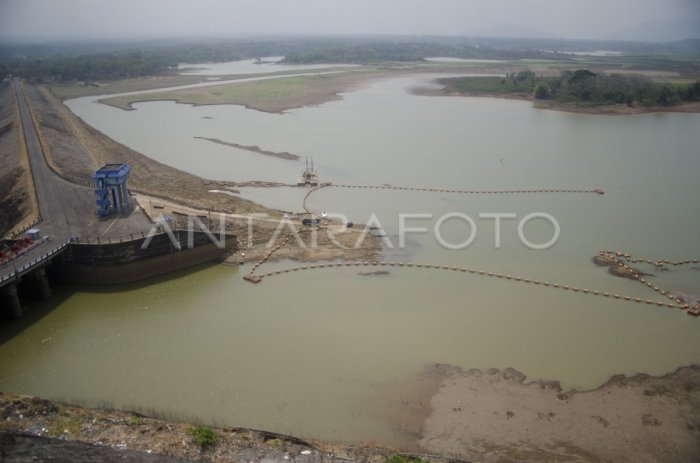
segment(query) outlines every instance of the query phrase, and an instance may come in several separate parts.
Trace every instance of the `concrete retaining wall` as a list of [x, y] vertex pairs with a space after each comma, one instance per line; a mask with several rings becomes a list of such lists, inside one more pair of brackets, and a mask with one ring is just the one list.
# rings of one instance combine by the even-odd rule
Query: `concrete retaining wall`
[[122, 243], [102, 244], [82, 244], [72, 243], [69, 247], [50, 267], [52, 280], [72, 283], [95, 284], [116, 284], [136, 281], [182, 269], [206, 262], [216, 261], [227, 253], [237, 249], [236, 236], [226, 234], [223, 249], [209, 239], [204, 233], [196, 232], [193, 237], [193, 247], [188, 247], [188, 237], [186, 231], [174, 234], [179, 243], [180, 250], [165, 234], [154, 236], [149, 246], [142, 250], [143, 238]]

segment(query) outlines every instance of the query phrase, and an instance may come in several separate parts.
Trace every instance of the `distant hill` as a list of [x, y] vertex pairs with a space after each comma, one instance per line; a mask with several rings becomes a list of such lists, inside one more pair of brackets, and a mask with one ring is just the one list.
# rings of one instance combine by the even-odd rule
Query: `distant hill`
[[645, 22], [636, 27], [624, 30], [614, 34], [608, 35], [602, 38], [606, 39], [623, 40], [630, 40], [656, 42], [661, 42], [682, 41], [688, 39], [700, 39], [700, 17], [695, 18], [679, 18], [671, 20], [660, 20]]

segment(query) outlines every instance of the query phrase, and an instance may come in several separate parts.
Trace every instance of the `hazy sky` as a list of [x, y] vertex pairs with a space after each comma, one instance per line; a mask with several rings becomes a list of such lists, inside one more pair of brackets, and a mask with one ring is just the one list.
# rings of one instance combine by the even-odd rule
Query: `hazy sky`
[[570, 38], [600, 38], [635, 27], [648, 21], [684, 18], [700, 18], [700, 0], [186, 0], [0, 0], [0, 39], [45, 40], [85, 38], [96, 39], [255, 34], [355, 34], [472, 35], [505, 25], [534, 29], [556, 36]]

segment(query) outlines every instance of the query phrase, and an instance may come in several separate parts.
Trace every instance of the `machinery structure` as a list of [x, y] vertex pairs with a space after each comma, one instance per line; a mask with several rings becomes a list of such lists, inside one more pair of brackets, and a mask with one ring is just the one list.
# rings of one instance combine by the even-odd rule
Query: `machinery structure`
[[124, 163], [110, 163], [97, 170], [93, 178], [95, 181], [95, 193], [97, 198], [96, 202], [98, 215], [102, 217], [128, 210], [129, 204], [129, 193], [127, 187], [127, 182], [131, 169], [129, 165]]

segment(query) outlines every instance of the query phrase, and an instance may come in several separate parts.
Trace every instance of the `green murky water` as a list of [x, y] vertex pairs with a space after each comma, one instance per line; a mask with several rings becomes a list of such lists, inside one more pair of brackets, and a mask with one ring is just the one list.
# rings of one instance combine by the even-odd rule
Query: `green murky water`
[[[365, 278], [352, 268], [301, 272], [273, 277], [256, 286], [244, 282], [236, 267], [208, 266], [147, 283], [113, 288], [61, 287], [51, 303], [33, 305], [32, 318], [0, 329], [0, 389], [96, 405], [104, 403], [224, 424], [254, 427], [328, 439], [374, 440], [390, 444], [406, 442], [373, 403], [386, 384], [405, 377], [436, 361], [468, 368], [514, 367], [534, 379], [560, 379], [565, 387], [594, 388], [614, 373], [666, 373], [682, 365], [700, 362], [700, 322], [678, 311], [459, 273], [392, 268], [389, 275]], [[193, 107], [165, 102], [139, 104], [129, 113], [78, 99], [69, 103], [74, 111], [101, 131], [161, 161], [203, 176], [232, 180], [256, 179], [295, 182], [303, 164], [271, 158], [193, 139], [202, 136], [268, 149], [313, 156], [323, 181], [353, 184], [384, 184], [468, 189], [603, 188], [607, 194], [470, 195], [373, 190], [324, 189], [314, 194], [309, 203], [314, 209], [343, 213], [359, 224], [375, 213], [396, 248], [386, 251], [386, 259], [466, 266], [644, 298], [657, 296], [636, 282], [611, 277], [589, 261], [599, 249], [621, 249], [643, 257], [681, 259], [700, 256], [700, 181], [700, 114], [657, 114], [623, 117], [579, 115], [533, 109], [528, 103], [489, 99], [415, 97], [405, 92], [413, 79], [393, 79], [344, 96], [344, 100], [275, 116], [234, 106]], [[432, 219], [409, 219], [409, 226], [432, 228], [440, 216], [454, 211], [470, 216], [478, 228], [472, 246], [456, 252], [442, 248], [431, 234], [409, 233], [405, 249], [398, 249], [399, 213], [431, 213]], [[532, 211], [553, 215], [562, 229], [558, 244], [545, 251], [532, 251], [519, 243], [516, 224]], [[652, 279], [662, 287], [689, 294], [700, 294], [700, 271], [687, 267], [657, 274]], [[301, 210], [302, 189], [247, 190], [243, 195], [285, 210]], [[501, 249], [494, 249], [494, 220], [479, 219], [479, 213], [514, 213], [518, 218], [502, 222]], [[441, 229], [447, 242], [464, 241], [471, 230], [462, 222], [452, 219]], [[524, 229], [531, 242], [545, 242], [553, 235], [551, 225], [535, 220]], [[280, 261], [262, 268], [272, 270], [295, 264]]]

